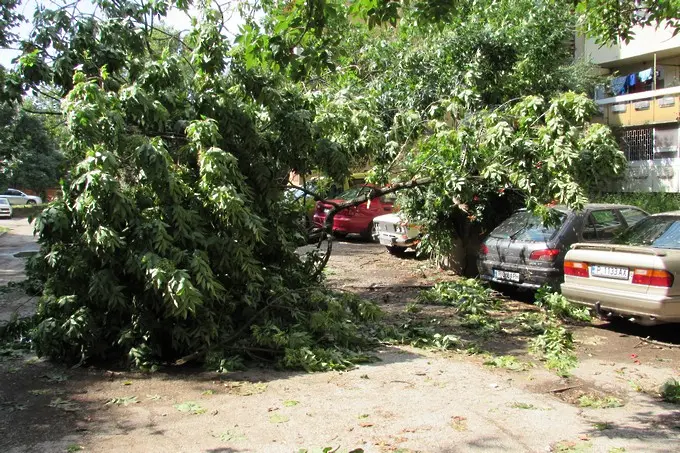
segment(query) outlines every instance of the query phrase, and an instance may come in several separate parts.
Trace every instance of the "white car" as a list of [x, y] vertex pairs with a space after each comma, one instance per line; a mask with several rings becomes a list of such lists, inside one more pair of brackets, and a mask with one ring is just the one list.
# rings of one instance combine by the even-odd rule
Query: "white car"
[[9, 188], [4, 193], [0, 194], [0, 198], [4, 198], [8, 200], [11, 205], [41, 204], [43, 203], [41, 197], [28, 195], [18, 190]]
[[400, 213], [393, 213], [379, 216], [373, 218], [373, 236], [380, 244], [385, 245], [388, 251], [392, 254], [398, 254], [402, 253], [409, 248], [415, 247], [420, 242], [421, 234], [420, 227], [414, 224], [410, 224]]
[[0, 198], [0, 217], [3, 217], [12, 218], [13, 214], [13, 210], [11, 205], [8, 200], [4, 198]]

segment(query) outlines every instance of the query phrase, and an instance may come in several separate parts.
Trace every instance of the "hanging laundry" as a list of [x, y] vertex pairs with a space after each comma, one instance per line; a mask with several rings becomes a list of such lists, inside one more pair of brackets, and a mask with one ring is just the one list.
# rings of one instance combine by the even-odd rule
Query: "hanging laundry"
[[639, 72], [638, 73], [637, 75], [641, 83], [642, 82], [646, 82], [652, 79], [653, 77], [653, 70], [654, 69], [650, 68]]
[[631, 74], [630, 73], [627, 77], [626, 84], [627, 87], [633, 87], [636, 85], [637, 81], [637, 74], [635, 73]]
[[625, 94], [626, 90], [626, 83], [627, 79], [627, 76], [617, 77], [611, 80], [611, 90], [614, 95], [618, 95]]

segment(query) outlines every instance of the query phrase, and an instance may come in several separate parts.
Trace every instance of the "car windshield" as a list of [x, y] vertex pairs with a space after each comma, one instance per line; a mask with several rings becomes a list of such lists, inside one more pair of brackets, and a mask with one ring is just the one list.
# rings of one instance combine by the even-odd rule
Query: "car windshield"
[[544, 225], [542, 219], [534, 215], [528, 211], [519, 211], [514, 214], [495, 229], [493, 231], [490, 236], [494, 238], [503, 239], [510, 239], [520, 241], [527, 241], [544, 242], [553, 238], [566, 218], [566, 214], [560, 211], [552, 211], [557, 214], [556, 223], [549, 225]]
[[649, 246], [657, 248], [680, 249], [680, 217], [676, 216], [653, 216], [648, 217], [626, 230], [616, 238], [613, 242], [617, 244], [637, 246]]
[[4, 204], [5, 205], [9, 204], [8, 200], [5, 198], [0, 198], [0, 204]]
[[370, 187], [364, 186], [360, 186], [351, 188], [337, 196], [336, 198], [342, 200], [348, 201], [353, 200], [363, 195], [367, 195], [370, 190]]

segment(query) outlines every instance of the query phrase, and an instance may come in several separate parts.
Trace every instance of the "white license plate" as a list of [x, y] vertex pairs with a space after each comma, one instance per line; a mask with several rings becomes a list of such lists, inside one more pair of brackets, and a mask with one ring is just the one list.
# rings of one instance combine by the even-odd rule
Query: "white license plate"
[[384, 236], [380, 236], [379, 239], [379, 241], [381, 245], [392, 246], [393, 242], [391, 237]]
[[627, 280], [629, 277], [629, 269], [624, 267], [594, 265], [590, 265], [590, 272], [591, 276], [606, 278], [611, 278], [616, 279]]
[[509, 281], [518, 282], [520, 281], [520, 273], [494, 269], [493, 271], [493, 275], [495, 279], [501, 280], [505, 280]]

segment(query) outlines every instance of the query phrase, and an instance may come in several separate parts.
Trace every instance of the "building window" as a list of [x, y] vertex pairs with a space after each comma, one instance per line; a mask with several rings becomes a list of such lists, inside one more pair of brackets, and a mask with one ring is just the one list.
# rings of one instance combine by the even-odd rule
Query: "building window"
[[617, 134], [621, 148], [629, 161], [637, 161], [678, 157], [678, 127], [675, 125], [659, 125], [655, 127], [650, 126], [646, 127], [623, 129]]
[[653, 128], [649, 127], [644, 128], [634, 128], [622, 130], [619, 136], [620, 145], [626, 156], [629, 161], [652, 160], [654, 152]]
[[667, 125], [665, 126], [659, 126], [655, 127], [655, 132], [654, 136], [655, 148], [654, 150], [655, 158], [673, 158], [677, 157], [678, 149], [678, 128], [674, 125]]

